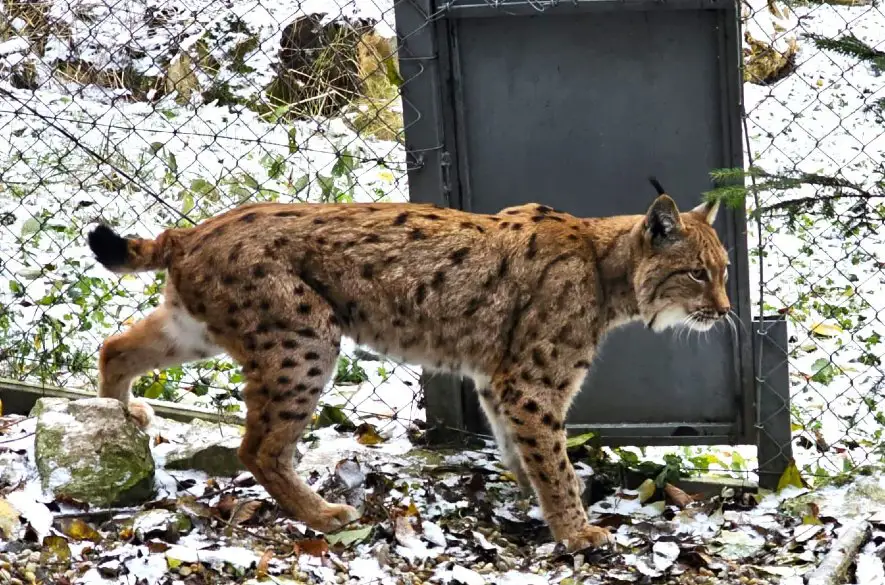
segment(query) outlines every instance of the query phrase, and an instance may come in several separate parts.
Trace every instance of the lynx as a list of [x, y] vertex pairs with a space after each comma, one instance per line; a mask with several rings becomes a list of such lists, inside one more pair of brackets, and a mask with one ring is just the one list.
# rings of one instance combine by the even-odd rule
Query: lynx
[[526, 490], [534, 490], [553, 537], [573, 551], [606, 543], [610, 533], [589, 523], [581, 499], [582, 483], [566, 455], [565, 415], [606, 332], [637, 319], [656, 332], [680, 325], [704, 332], [726, 318], [731, 309], [726, 292], [728, 257], [712, 225], [719, 206], [708, 202], [682, 213], [656, 180], [650, 179], [659, 194], [644, 215], [581, 219], [541, 204], [525, 204], [486, 215], [422, 204], [249, 204], [218, 215], [192, 228], [167, 230], [154, 239], [125, 239], [103, 224], [88, 234], [89, 246], [101, 264], [115, 273], [168, 270], [164, 304], [125, 332], [108, 338], [100, 350], [99, 396], [118, 398], [141, 427], [149, 425], [152, 411], [144, 402], [130, 399], [130, 383], [140, 373], [226, 352], [242, 366], [245, 377], [246, 428], [238, 456], [285, 512], [318, 531], [330, 532], [359, 517], [354, 507], [328, 503], [301, 480], [293, 467], [294, 449], [335, 369], [342, 335], [407, 362], [472, 377], [506, 464]]

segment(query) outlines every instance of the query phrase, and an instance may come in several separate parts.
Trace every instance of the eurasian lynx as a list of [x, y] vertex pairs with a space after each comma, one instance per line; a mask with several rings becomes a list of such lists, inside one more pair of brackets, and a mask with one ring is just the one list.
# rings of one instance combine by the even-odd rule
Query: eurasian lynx
[[606, 331], [638, 319], [657, 332], [678, 324], [706, 331], [730, 312], [726, 288], [728, 257], [712, 226], [718, 205], [705, 203], [683, 214], [655, 180], [659, 196], [644, 215], [583, 219], [534, 203], [483, 215], [419, 204], [257, 204], [242, 206], [187, 229], [168, 229], [155, 240], [124, 239], [102, 224], [89, 234], [89, 245], [100, 263], [116, 273], [167, 269], [165, 304], [124, 333], [108, 338], [100, 353], [100, 395], [121, 400], [142, 427], [150, 423], [150, 407], [129, 398], [131, 381], [140, 373], [226, 352], [244, 367], [247, 426], [239, 453], [244, 464], [287, 513], [320, 531], [331, 531], [359, 516], [351, 506], [328, 504], [300, 479], [293, 468], [293, 450], [335, 369], [342, 335], [408, 362], [472, 377], [506, 463], [524, 485], [533, 487], [554, 537], [574, 550], [607, 542], [609, 532], [589, 524], [581, 500], [581, 483], [566, 455], [564, 419]]

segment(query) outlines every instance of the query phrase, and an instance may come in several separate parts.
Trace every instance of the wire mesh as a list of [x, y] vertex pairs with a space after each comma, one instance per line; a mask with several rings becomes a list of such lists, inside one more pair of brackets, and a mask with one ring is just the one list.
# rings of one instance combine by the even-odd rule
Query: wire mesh
[[[85, 244], [85, 231], [99, 219], [127, 234], [153, 237], [169, 226], [187, 226], [243, 203], [262, 201], [299, 202], [408, 201], [402, 97], [398, 59], [408, 58], [394, 35], [394, 2], [281, 2], [125, 0], [9, 1], [0, 6], [0, 176], [4, 177], [0, 189], [0, 377], [40, 384], [92, 390], [96, 384], [97, 353], [103, 339], [141, 318], [160, 302], [164, 273], [114, 277], [96, 264]], [[337, 421], [339, 412], [396, 432], [423, 418], [417, 369], [362, 352], [352, 344], [345, 346], [331, 390], [323, 401]], [[228, 411], [239, 411], [241, 371], [227, 356], [221, 356], [149, 373], [134, 383], [134, 394]]]
[[[188, 225], [247, 201], [408, 201], [406, 172], [421, 156], [406, 151], [403, 111], [418, 119], [425, 105], [403, 101], [400, 62], [434, 57], [410, 54], [394, 33], [394, 4], [410, 0], [323, 0], [264, 2], [194, 0], [172, 3], [161, 0], [4, 0], [0, 13], [0, 141], [0, 377], [90, 390], [95, 387], [97, 352], [102, 340], [158, 305], [164, 274], [114, 277], [96, 265], [85, 245], [84, 230], [100, 218], [126, 233], [151, 236], [172, 225]], [[885, 11], [874, 2], [837, 0], [790, 3], [756, 0], [740, 2], [744, 47], [745, 169], [719, 171], [720, 178], [742, 178], [744, 186], [725, 189], [750, 212], [751, 288], [758, 315], [781, 315], [788, 323], [789, 343], [780, 357], [789, 364], [791, 396], [792, 450], [805, 473], [828, 478], [881, 462], [885, 419], [881, 339], [885, 325], [883, 221], [885, 122]], [[419, 369], [370, 355], [347, 344], [325, 404], [384, 428], [403, 430], [424, 420]], [[239, 409], [240, 368], [224, 356], [150, 373], [135, 383], [135, 394], [232, 411]], [[773, 392], [765, 371], [757, 371], [757, 392]]]
[[[885, 58], [885, 11], [876, 2], [784, 2], [773, 1], [741, 3], [744, 38], [745, 169], [740, 173], [723, 172], [723, 178], [743, 176], [746, 187], [731, 191], [737, 201], [745, 198], [752, 222], [748, 235], [753, 265], [752, 295], [757, 314], [785, 318], [788, 329], [788, 346], [768, 349], [772, 363], [788, 362], [791, 400], [779, 402], [781, 410], [790, 408], [792, 445], [782, 445], [782, 454], [791, 450], [800, 470], [813, 482], [862, 472], [882, 463], [883, 404], [882, 333], [885, 325], [882, 260], [885, 183], [885, 127], [883, 121], [885, 86], [880, 75]], [[761, 400], [772, 399], [771, 370], [757, 370], [757, 390]], [[765, 420], [759, 420], [760, 432], [766, 433]], [[767, 335], [770, 326], [763, 326], [758, 334]]]

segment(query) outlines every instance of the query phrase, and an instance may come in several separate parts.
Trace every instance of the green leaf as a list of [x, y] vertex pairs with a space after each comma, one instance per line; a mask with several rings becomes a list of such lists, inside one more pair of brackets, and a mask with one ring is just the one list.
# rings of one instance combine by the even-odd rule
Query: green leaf
[[195, 204], [193, 196], [190, 192], [185, 192], [183, 198], [182, 209], [181, 211], [182, 215], [187, 215], [194, 208]]
[[163, 382], [159, 380], [152, 383], [144, 392], [144, 397], [150, 399], [157, 399], [161, 397], [165, 386]]
[[174, 154], [170, 152], [167, 155], [166, 161], [170, 171], [174, 174], [178, 174], [178, 169], [177, 160]]
[[591, 432], [586, 433], [574, 436], [568, 438], [566, 442], [566, 449], [570, 449], [580, 447], [586, 443], [595, 436], [595, 433]]
[[832, 382], [835, 377], [840, 374], [840, 370], [827, 359], [823, 358], [818, 358], [812, 366], [814, 373], [811, 377], [812, 381], [826, 385]]
[[41, 227], [41, 222], [37, 219], [32, 217], [26, 220], [22, 226], [21, 233], [22, 236], [26, 236], [30, 235], [39, 231]]
[[779, 492], [789, 486], [800, 488], [806, 487], [803, 481], [799, 470], [796, 464], [795, 460], [791, 459], [787, 467], [778, 482], [777, 490], [775, 491]]
[[291, 189], [297, 194], [306, 188], [309, 182], [309, 177], [305, 174], [295, 180], [293, 184]]
[[163, 143], [157, 142], [152, 142], [150, 145], [150, 149], [152, 153], [152, 154], [156, 155], [158, 153], [162, 150], [164, 146]]
[[291, 127], [288, 131], [288, 146], [289, 154], [293, 154], [299, 151], [299, 147], [297, 140], [297, 130], [295, 127]]
[[191, 191], [204, 195], [208, 195], [215, 190], [215, 185], [206, 180], [201, 178], [198, 178], [191, 181], [190, 188]]
[[327, 405], [322, 408], [315, 425], [319, 428], [336, 425], [343, 425], [350, 428], [356, 428], [339, 407]]
[[386, 77], [389, 82], [396, 87], [400, 87], [404, 82], [404, 80], [397, 69], [395, 64], [394, 59], [390, 58], [385, 61]]
[[370, 525], [364, 527], [348, 530], [326, 535], [326, 539], [330, 545], [340, 544], [343, 546], [348, 547], [356, 543], [362, 542], [368, 538], [372, 532], [374, 527]]
[[283, 158], [279, 157], [280, 158], [275, 158], [268, 168], [268, 176], [272, 179], [276, 179], [280, 177], [285, 169], [285, 162]]

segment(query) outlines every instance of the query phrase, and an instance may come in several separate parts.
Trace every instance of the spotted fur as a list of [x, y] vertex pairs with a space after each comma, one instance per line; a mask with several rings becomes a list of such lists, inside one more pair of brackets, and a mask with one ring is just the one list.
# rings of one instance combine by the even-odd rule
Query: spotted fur
[[150, 414], [144, 403], [128, 399], [130, 383], [139, 373], [226, 352], [242, 365], [245, 374], [246, 432], [238, 454], [246, 466], [287, 512], [318, 530], [329, 531], [358, 517], [350, 506], [327, 503], [299, 479], [292, 466], [293, 449], [334, 371], [342, 335], [409, 362], [472, 377], [506, 462], [527, 489], [535, 492], [555, 538], [576, 549], [605, 542], [609, 533], [588, 523], [580, 498], [582, 485], [565, 453], [565, 415], [607, 330], [637, 319], [656, 331], [682, 324], [704, 331], [730, 312], [725, 288], [727, 256], [712, 226], [717, 207], [706, 204], [681, 214], [671, 198], [662, 193], [644, 215], [583, 219], [534, 203], [483, 215], [419, 204], [254, 204], [231, 210], [188, 229], [168, 229], [155, 240], [124, 239], [102, 225], [89, 235], [90, 246], [98, 259], [112, 271], [168, 270], [165, 303], [147, 318], [104, 343], [100, 355], [100, 394], [126, 402], [139, 424], [148, 425]]

